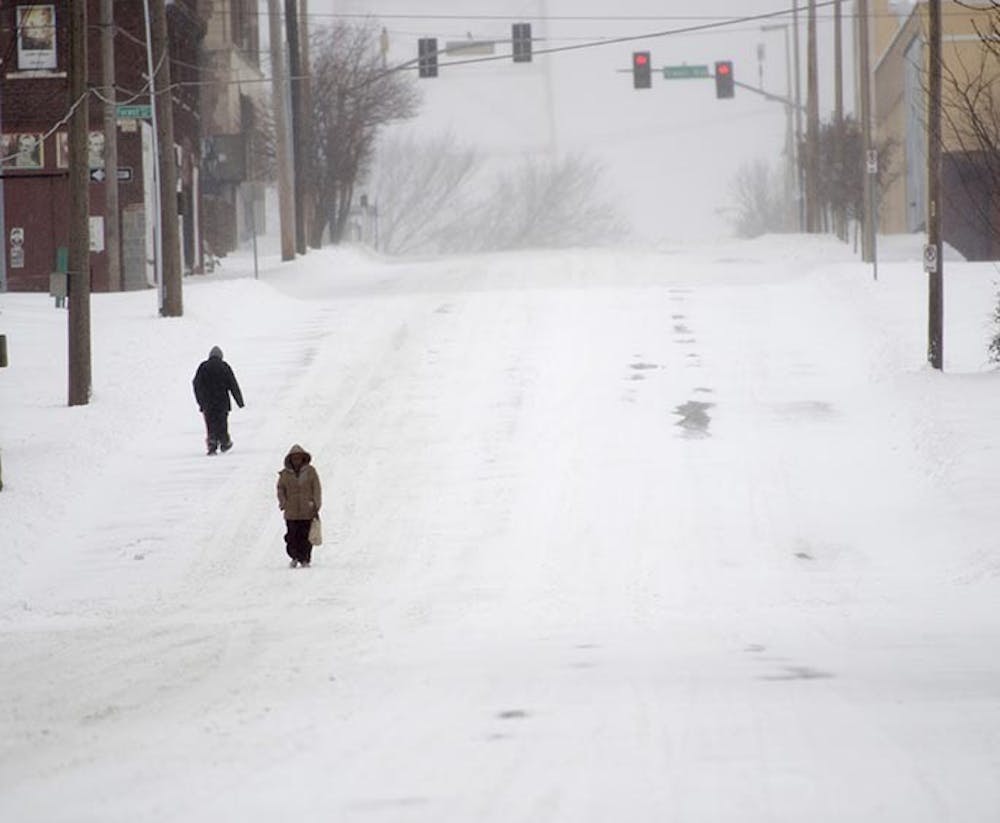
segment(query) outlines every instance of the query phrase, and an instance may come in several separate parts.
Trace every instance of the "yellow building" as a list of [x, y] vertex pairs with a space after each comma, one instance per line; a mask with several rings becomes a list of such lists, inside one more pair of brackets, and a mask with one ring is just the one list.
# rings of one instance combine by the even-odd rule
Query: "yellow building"
[[[990, 32], [991, 24], [1000, 22], [1000, 11], [987, 0], [980, 2], [942, 0], [942, 55], [944, 114], [943, 120], [942, 219], [944, 239], [970, 259], [995, 259], [1000, 256], [1000, 240], [997, 197], [986, 171], [988, 159], [983, 142], [974, 138], [968, 127], [970, 109], [987, 118], [990, 114], [982, 96], [970, 95], [978, 103], [964, 104], [962, 92], [983, 90], [1000, 77], [1000, 62], [979, 36]], [[928, 4], [926, 0], [876, 0], [871, 5], [872, 16], [874, 116], [879, 143], [889, 138], [894, 145], [880, 215], [880, 231], [885, 234], [924, 231], [927, 213], [927, 130]], [[1000, 135], [994, 134], [984, 142], [997, 145]], [[1000, 82], [993, 101], [1000, 106]]]

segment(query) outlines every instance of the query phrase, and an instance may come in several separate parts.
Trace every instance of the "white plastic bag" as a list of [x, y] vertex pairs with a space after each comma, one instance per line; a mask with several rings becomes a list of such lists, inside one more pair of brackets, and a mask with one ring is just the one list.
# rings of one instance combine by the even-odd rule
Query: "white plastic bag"
[[318, 514], [312, 518], [308, 535], [309, 543], [313, 546], [318, 546], [322, 544], [322, 524]]

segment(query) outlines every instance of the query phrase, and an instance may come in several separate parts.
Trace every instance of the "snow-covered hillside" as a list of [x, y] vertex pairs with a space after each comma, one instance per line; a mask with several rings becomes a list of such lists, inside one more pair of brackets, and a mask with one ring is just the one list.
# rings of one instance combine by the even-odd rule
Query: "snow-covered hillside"
[[[0, 819], [21, 823], [175, 821], [668, 822], [983, 822], [1000, 818], [1000, 474], [1000, 379], [985, 358], [998, 275], [991, 265], [948, 262], [945, 374], [924, 366], [926, 284], [918, 260], [885, 263], [878, 280], [833, 240], [770, 238], [692, 250], [521, 253], [494, 257], [390, 262], [351, 252], [316, 252], [291, 265], [268, 260], [258, 281], [244, 257], [228, 260], [221, 274], [185, 280], [185, 317], [158, 319], [153, 292], [93, 297], [94, 397], [89, 407], [66, 408], [66, 315], [42, 295], [0, 294], [0, 332], [8, 335], [12, 366], [0, 372], [0, 563]], [[291, 443], [309, 448], [324, 483], [326, 540], [309, 569], [288, 569], [273, 482]], [[222, 347], [248, 402], [229, 417], [235, 450], [207, 458], [190, 378], [213, 344]]]

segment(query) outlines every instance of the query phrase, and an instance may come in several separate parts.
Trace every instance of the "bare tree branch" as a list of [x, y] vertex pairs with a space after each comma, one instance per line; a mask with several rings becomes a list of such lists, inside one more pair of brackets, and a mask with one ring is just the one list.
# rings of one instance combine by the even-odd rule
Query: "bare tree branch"
[[379, 130], [388, 123], [415, 116], [419, 99], [413, 80], [398, 73], [385, 73], [378, 48], [378, 31], [372, 22], [359, 26], [340, 22], [331, 27], [317, 30], [311, 47], [313, 118], [307, 142], [308, 176], [318, 204], [313, 225], [309, 227], [311, 244], [318, 245], [325, 229], [329, 231], [331, 239], [335, 244], [343, 238], [356, 186], [368, 174]]

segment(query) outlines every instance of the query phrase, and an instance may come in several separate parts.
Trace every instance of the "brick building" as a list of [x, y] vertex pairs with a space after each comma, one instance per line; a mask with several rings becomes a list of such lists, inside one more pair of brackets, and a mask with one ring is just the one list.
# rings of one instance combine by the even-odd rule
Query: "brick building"
[[[0, 155], [3, 159], [0, 181], [0, 288], [21, 291], [47, 291], [50, 274], [59, 265], [59, 250], [68, 246], [68, 212], [67, 127], [64, 122], [68, 112], [68, 0], [41, 2], [0, 2]], [[142, 108], [149, 105], [144, 3], [117, 2], [114, 9], [117, 101], [134, 107], [119, 115], [117, 136], [123, 288], [142, 288], [154, 283], [152, 125]], [[199, 167], [201, 158], [200, 67], [205, 24], [195, 0], [176, 0], [167, 4], [174, 112], [175, 154], [178, 160], [178, 215], [185, 271], [198, 271], [202, 265]], [[95, 95], [90, 96], [90, 149], [91, 279], [95, 291], [109, 290], [109, 280], [104, 242], [105, 192], [110, 182], [103, 180], [103, 105]], [[101, 86], [101, 48], [98, 22], [100, 0], [87, 0], [90, 25], [88, 39], [89, 87]]]

